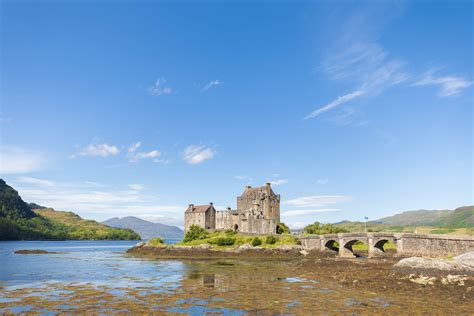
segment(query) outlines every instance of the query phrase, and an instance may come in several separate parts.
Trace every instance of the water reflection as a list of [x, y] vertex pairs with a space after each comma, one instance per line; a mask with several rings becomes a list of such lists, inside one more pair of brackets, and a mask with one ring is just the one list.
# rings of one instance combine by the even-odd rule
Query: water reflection
[[[95, 313], [128, 312], [141, 313], [158, 312], [181, 312], [194, 314], [211, 313], [230, 313], [234, 314], [253, 313], [294, 313], [298, 314], [354, 311], [359, 309], [374, 310], [388, 307], [388, 301], [343, 287], [330, 279], [319, 280], [317, 269], [301, 266], [300, 261], [228, 260], [164, 260], [142, 259], [128, 256], [123, 252], [134, 243], [117, 242], [17, 242], [13, 243], [0, 243], [0, 259], [2, 263], [0, 270], [0, 286], [4, 286], [0, 294], [0, 313], [15, 312], [66, 313], [76, 310], [86, 310]], [[20, 249], [43, 249], [47, 247], [52, 251], [61, 248], [64, 254], [44, 255], [13, 255], [14, 251]]]

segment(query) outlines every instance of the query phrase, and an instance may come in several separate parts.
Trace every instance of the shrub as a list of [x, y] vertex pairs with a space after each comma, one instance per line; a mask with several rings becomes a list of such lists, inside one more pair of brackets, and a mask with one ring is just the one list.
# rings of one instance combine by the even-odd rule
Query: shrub
[[272, 235], [268, 236], [267, 236], [265, 240], [265, 243], [268, 244], [272, 244], [272, 245], [276, 243], [278, 240], [278, 238]]
[[304, 228], [304, 232], [307, 234], [313, 234], [320, 235], [337, 233], [341, 233], [348, 232], [345, 228], [336, 227], [331, 224], [322, 224], [318, 222], [314, 222], [313, 224], [308, 225]]
[[195, 225], [191, 225], [188, 231], [187, 231], [183, 240], [184, 242], [188, 242], [196, 240], [204, 239], [208, 237], [208, 235], [207, 231], [203, 228], [199, 226]]
[[228, 236], [233, 236], [237, 234], [237, 232], [231, 229], [227, 229], [226, 231], [225, 229], [225, 234]]
[[153, 238], [148, 241], [148, 244], [152, 246], [159, 246], [164, 244], [164, 240], [163, 239], [156, 237], [158, 238]]
[[277, 226], [276, 230], [277, 234], [290, 234], [290, 230], [288, 226], [282, 222], [280, 222]]
[[235, 238], [229, 237], [220, 237], [216, 239], [211, 242], [219, 246], [225, 246], [234, 245], [235, 241], [236, 241]]
[[256, 237], [252, 239], [251, 245], [254, 247], [261, 245], [262, 243], [261, 239], [257, 237]]

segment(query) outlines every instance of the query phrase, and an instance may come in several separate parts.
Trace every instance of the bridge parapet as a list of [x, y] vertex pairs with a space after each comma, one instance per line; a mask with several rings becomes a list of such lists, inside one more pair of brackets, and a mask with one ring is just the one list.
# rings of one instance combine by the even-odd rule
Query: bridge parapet
[[358, 240], [367, 244], [369, 257], [379, 254], [384, 252], [384, 245], [388, 242], [392, 242], [396, 244], [397, 250], [397, 255], [406, 255], [441, 256], [457, 255], [469, 251], [474, 251], [474, 237], [446, 235], [421, 234], [405, 233], [380, 232], [373, 232], [369, 233], [346, 233], [319, 235], [304, 236], [300, 237], [301, 244], [308, 249], [315, 249], [322, 251], [328, 249], [338, 251], [339, 256], [349, 257], [353, 257], [354, 253], [352, 247]]

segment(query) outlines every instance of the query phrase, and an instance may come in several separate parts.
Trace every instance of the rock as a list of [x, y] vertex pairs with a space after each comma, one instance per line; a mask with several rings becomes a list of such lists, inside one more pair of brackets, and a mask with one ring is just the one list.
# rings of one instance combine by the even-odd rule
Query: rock
[[140, 248], [146, 245], [146, 243], [142, 241], [138, 243], [133, 247]]
[[468, 278], [458, 275], [452, 275], [450, 274], [445, 277], [442, 278], [441, 281], [443, 285], [447, 285], [449, 284], [456, 283], [460, 286], [464, 286], [465, 285], [464, 281]]
[[302, 250], [298, 252], [300, 253], [300, 254], [304, 256], [306, 256], [310, 253], [306, 250]]
[[414, 278], [413, 275], [410, 275], [409, 280], [412, 282], [422, 285], [433, 285], [436, 278], [434, 277], [430, 277], [421, 275], [417, 278]]
[[274, 249], [287, 250], [299, 249], [302, 247], [298, 245], [282, 245], [277, 247]]
[[436, 270], [448, 272], [469, 273], [474, 273], [474, 268], [454, 260], [434, 259], [428, 258], [414, 257], [406, 258], [401, 260], [393, 266], [395, 269], [399, 269], [420, 270], [424, 271], [429, 270]]
[[244, 245], [240, 245], [238, 248], [238, 250], [247, 250], [253, 248], [251, 245], [247, 244], [242, 244]]
[[13, 253], [18, 254], [58, 254], [58, 252], [50, 252], [43, 250], [18, 250]]
[[470, 251], [472, 252], [467, 252], [463, 254], [457, 256], [452, 259], [457, 262], [468, 266], [472, 268], [474, 268], [474, 251]]
[[212, 246], [206, 243], [202, 244], [199, 245], [195, 247], [197, 248], [200, 249], [211, 249], [212, 247]]

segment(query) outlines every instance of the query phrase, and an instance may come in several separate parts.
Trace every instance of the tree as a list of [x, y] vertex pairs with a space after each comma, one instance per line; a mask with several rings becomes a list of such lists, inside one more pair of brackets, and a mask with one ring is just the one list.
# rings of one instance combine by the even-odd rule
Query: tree
[[277, 234], [290, 234], [290, 230], [288, 226], [282, 222], [280, 222], [277, 226], [276, 230]]

